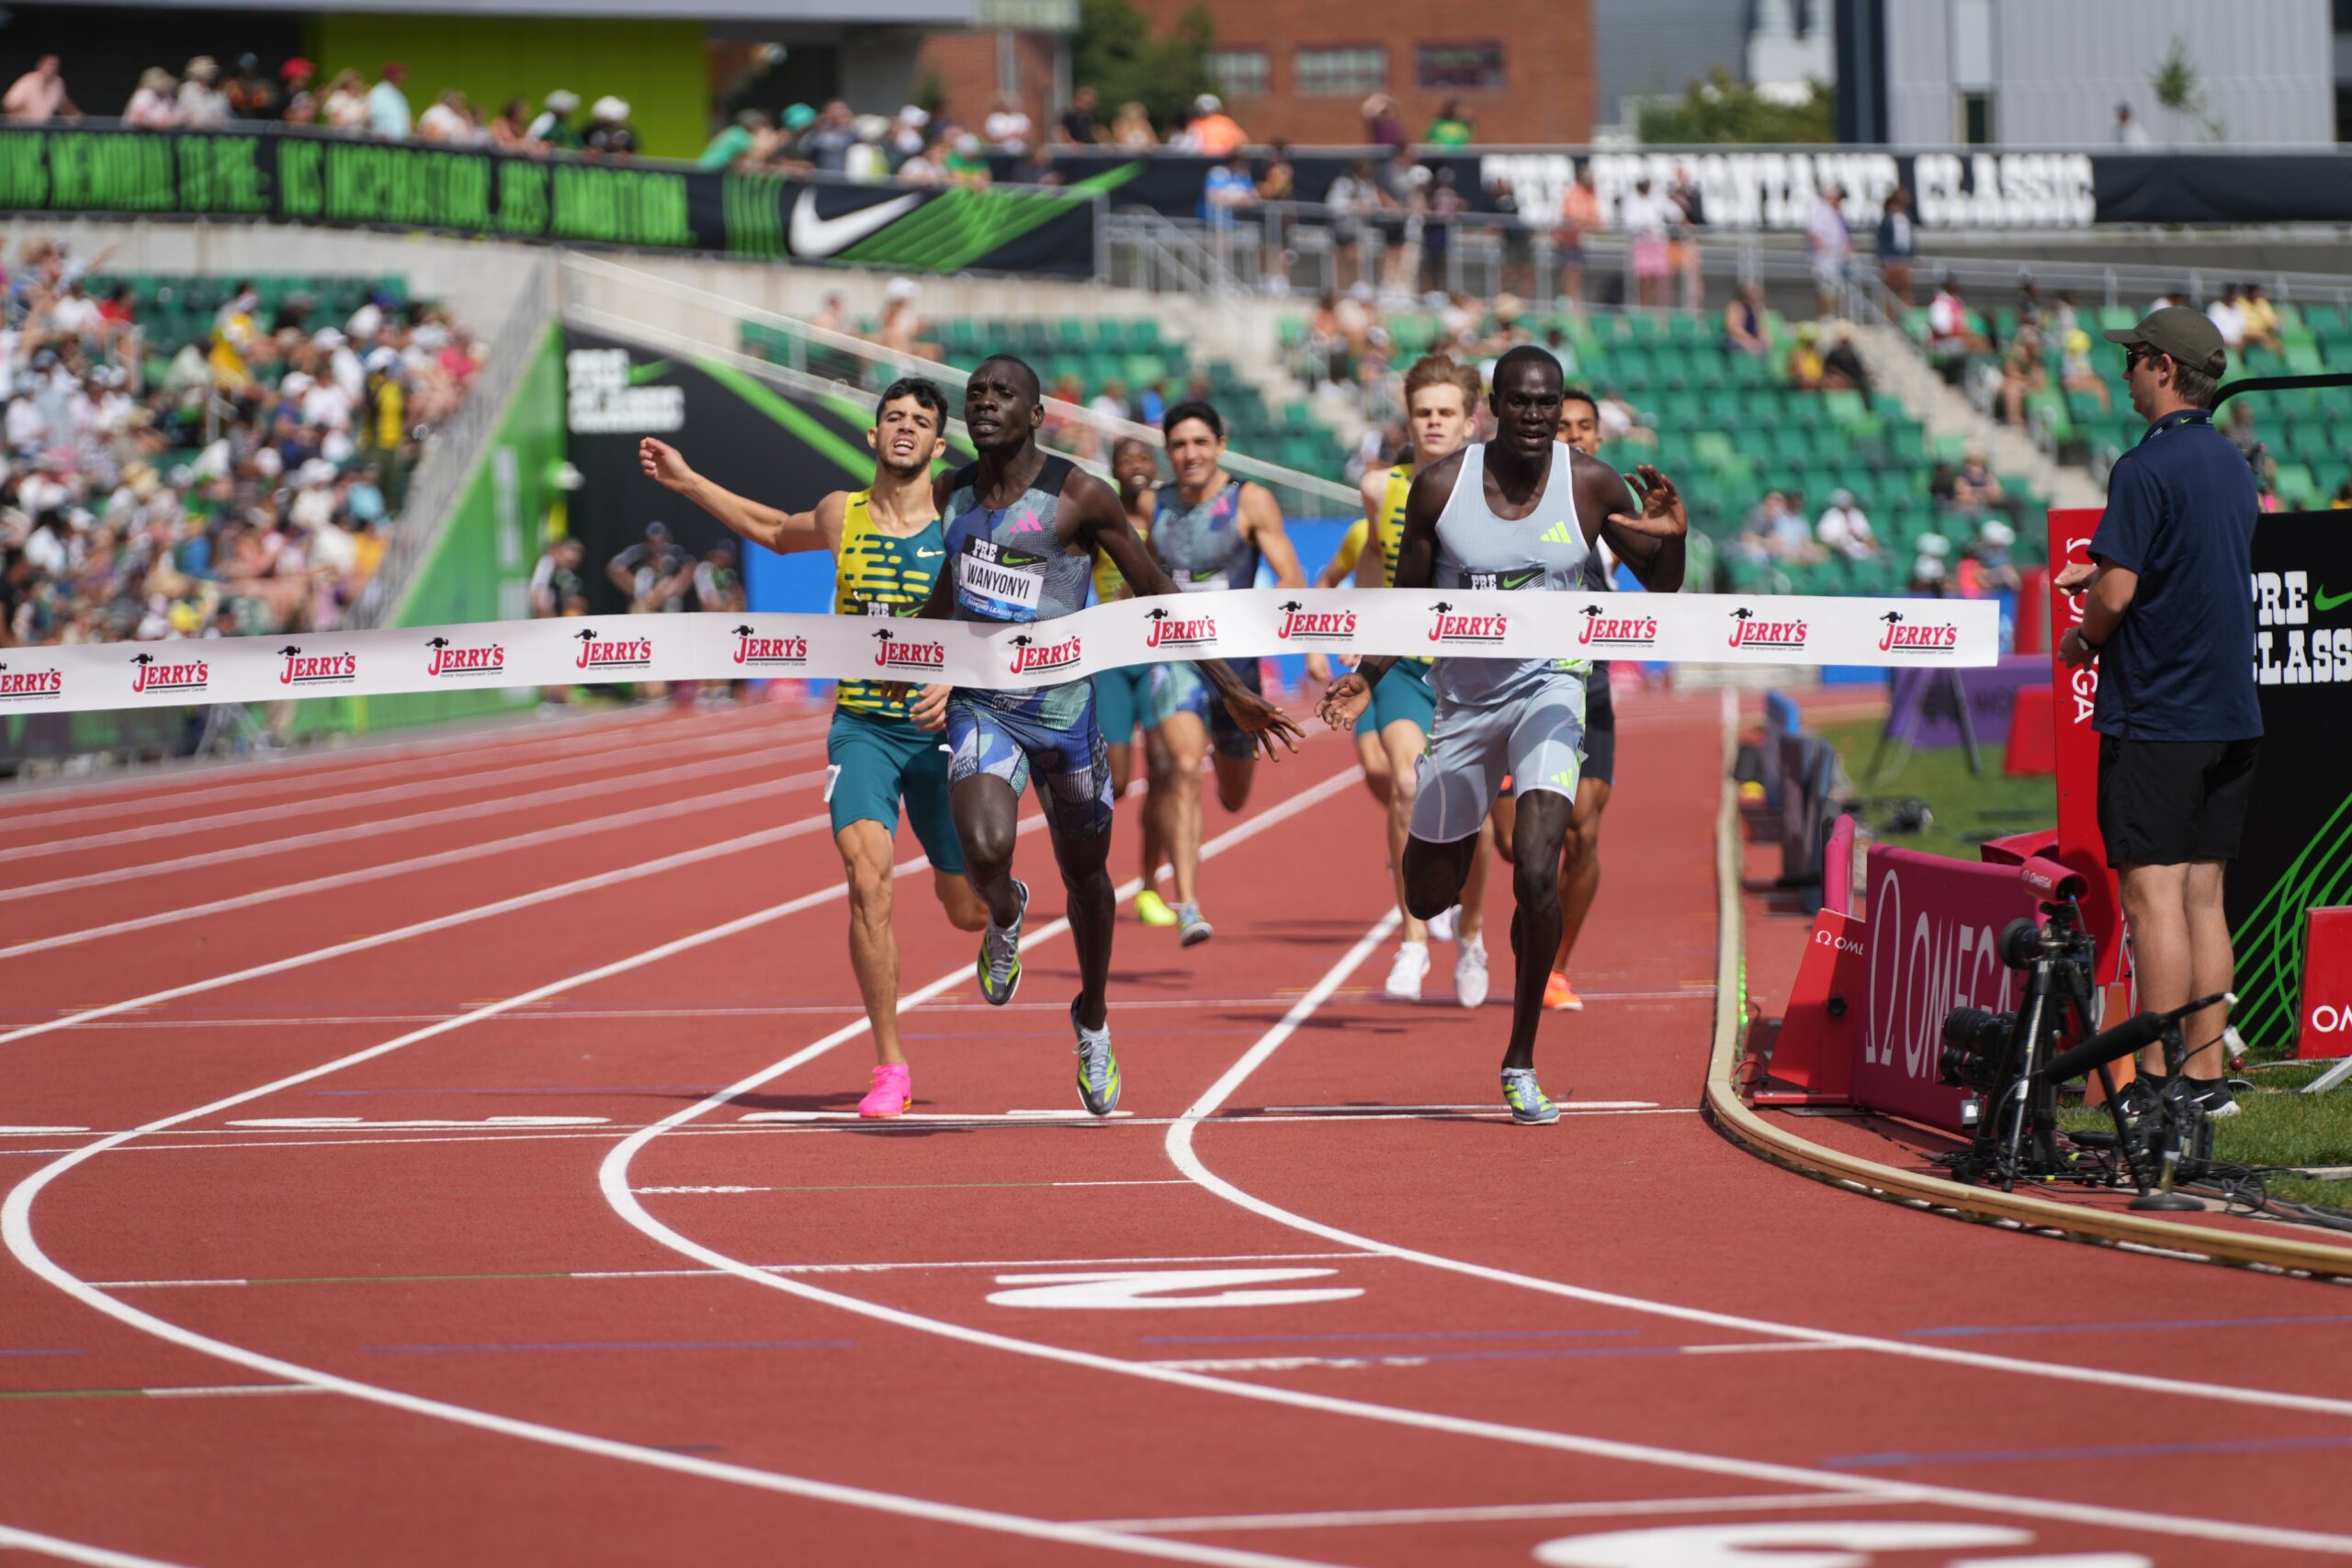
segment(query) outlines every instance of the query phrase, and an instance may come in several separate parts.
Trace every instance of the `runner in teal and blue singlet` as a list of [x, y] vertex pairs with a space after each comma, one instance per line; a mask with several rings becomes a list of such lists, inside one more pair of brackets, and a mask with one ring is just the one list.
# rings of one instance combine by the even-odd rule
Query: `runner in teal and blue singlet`
[[[1106, 990], [1115, 894], [1106, 868], [1111, 813], [1108, 769], [1089, 681], [1082, 677], [1023, 691], [927, 687], [913, 712], [918, 723], [947, 730], [951, 748], [951, 807], [966, 854], [967, 876], [990, 913], [977, 966], [982, 995], [995, 1006], [1012, 1000], [1020, 976], [1020, 934], [1029, 890], [1012, 875], [1021, 785], [1035, 776], [1064, 884], [1081, 987], [1070, 1005], [1081, 1100], [1092, 1115], [1108, 1115], [1118, 1100], [1121, 1081], [1107, 1024]], [[1019, 359], [998, 355], [978, 366], [966, 384], [965, 424], [977, 456], [974, 464], [937, 481], [948, 554], [925, 615], [1022, 625], [1044, 671], [1065, 645], [1053, 624], [1085, 604], [1096, 553], [1107, 553], [1139, 596], [1180, 592], [1135, 536], [1117, 495], [1103, 482], [1042, 451], [1035, 441], [1044, 404], [1035, 372]], [[1271, 753], [1275, 739], [1295, 747], [1296, 726], [1219, 668], [1212, 676], [1236, 717]]]

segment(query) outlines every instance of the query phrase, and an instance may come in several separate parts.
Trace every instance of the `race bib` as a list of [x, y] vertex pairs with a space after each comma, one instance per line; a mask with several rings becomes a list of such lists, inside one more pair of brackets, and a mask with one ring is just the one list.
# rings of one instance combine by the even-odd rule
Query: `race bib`
[[1179, 586], [1185, 592], [1199, 592], [1219, 590], [1227, 586], [1224, 574], [1220, 572], [1214, 572], [1179, 581]]
[[1003, 620], [1034, 618], [1042, 603], [1045, 585], [1045, 557], [1002, 547], [985, 540], [969, 540], [958, 560], [958, 598], [974, 612]]
[[1464, 586], [1470, 591], [1519, 591], [1541, 587], [1546, 576], [1544, 569], [1538, 567], [1500, 572], [1467, 572]]

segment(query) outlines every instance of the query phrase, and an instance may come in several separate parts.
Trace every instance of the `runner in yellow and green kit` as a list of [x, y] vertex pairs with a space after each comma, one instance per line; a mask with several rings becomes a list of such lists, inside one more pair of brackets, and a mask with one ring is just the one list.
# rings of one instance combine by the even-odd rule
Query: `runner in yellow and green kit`
[[[850, 887], [850, 952], [876, 1043], [877, 1064], [859, 1112], [869, 1117], [896, 1117], [913, 1104], [910, 1073], [897, 1030], [899, 953], [891, 922], [895, 834], [902, 798], [910, 826], [931, 863], [935, 892], [954, 926], [968, 932], [986, 929], [988, 911], [965, 877], [964, 854], [948, 807], [948, 755], [937, 734], [917, 729], [909, 714], [917, 694], [891, 683], [848, 680], [837, 688], [835, 716], [827, 739], [829, 774], [826, 800]], [[740, 535], [781, 554], [826, 549], [836, 558], [835, 614], [912, 617], [927, 603], [945, 557], [943, 532], [933, 492], [931, 466], [944, 444], [944, 394], [928, 379], [910, 378], [892, 384], [882, 395], [868, 439], [876, 457], [870, 489], [830, 493], [810, 513], [786, 513], [733, 493], [696, 473], [675, 449], [654, 438], [640, 443], [645, 475], [686, 497]]]
[[[1383, 992], [1391, 1000], [1419, 1001], [1430, 964], [1430, 935], [1456, 940], [1455, 995], [1458, 1004], [1475, 1009], [1485, 1001], [1489, 987], [1482, 911], [1487, 878], [1486, 856], [1477, 856], [1462, 889], [1461, 905], [1426, 925], [1407, 908], [1402, 868], [1417, 794], [1417, 771], [1433, 728], [1435, 702], [1428, 682], [1429, 660], [1397, 659], [1383, 676], [1359, 725], [1375, 731], [1387, 761], [1386, 841], [1392, 879], [1402, 920], [1402, 942]], [[1361, 491], [1374, 548], [1365, 547], [1356, 569], [1360, 587], [1394, 587], [1407, 500], [1415, 473], [1467, 446], [1482, 387], [1476, 370], [1440, 355], [1421, 357], [1406, 374], [1405, 391], [1414, 461], [1366, 472]]]
[[[1104, 671], [1092, 677], [1098, 720], [1106, 743], [1114, 798], [1123, 797], [1133, 775], [1134, 737], [1139, 728], [1144, 732], [1146, 794], [1142, 814], [1143, 886], [1135, 902], [1137, 919], [1146, 925], [1163, 927], [1178, 924], [1178, 917], [1158, 892], [1157, 876], [1169, 863], [1164, 816], [1170, 794], [1170, 764], [1166, 743], [1153, 724], [1151, 693], [1153, 665], [1142, 664]], [[1136, 437], [1122, 437], [1112, 447], [1111, 470], [1122, 504], [1138, 538], [1148, 536], [1160, 472], [1155, 448]], [[1106, 555], [1097, 558], [1093, 573], [1094, 603], [1106, 604], [1130, 594], [1115, 563]]]

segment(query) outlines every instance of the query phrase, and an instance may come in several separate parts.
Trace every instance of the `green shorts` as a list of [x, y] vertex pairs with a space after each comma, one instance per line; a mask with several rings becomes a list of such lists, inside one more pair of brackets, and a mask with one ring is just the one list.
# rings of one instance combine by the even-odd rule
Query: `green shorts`
[[959, 875], [966, 865], [949, 807], [949, 754], [940, 734], [920, 730], [908, 720], [838, 709], [827, 736], [829, 768], [825, 797], [835, 834], [854, 821], [876, 821], [895, 834], [903, 797], [906, 816], [917, 840], [935, 870]]
[[1105, 671], [1092, 677], [1098, 725], [1108, 745], [1115, 747], [1132, 744], [1136, 728], [1152, 726], [1152, 665], [1138, 665]]
[[1411, 721], [1427, 736], [1433, 729], [1435, 699], [1428, 682], [1429, 662], [1408, 659], [1392, 666], [1374, 687], [1366, 715], [1375, 734], [1384, 732], [1390, 724]]

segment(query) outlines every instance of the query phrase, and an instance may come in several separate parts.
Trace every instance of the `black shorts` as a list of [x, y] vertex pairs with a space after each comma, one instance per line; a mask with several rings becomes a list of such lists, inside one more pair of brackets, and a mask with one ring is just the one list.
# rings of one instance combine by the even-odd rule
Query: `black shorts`
[[1613, 786], [1613, 770], [1616, 743], [1615, 716], [1607, 663], [1596, 663], [1587, 685], [1585, 724], [1582, 740], [1583, 761], [1580, 778]]
[[2100, 736], [2097, 811], [2109, 867], [2233, 860], [2237, 855], [2249, 804], [2260, 740], [2165, 742]]

